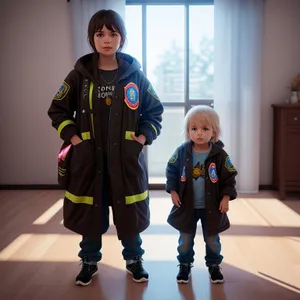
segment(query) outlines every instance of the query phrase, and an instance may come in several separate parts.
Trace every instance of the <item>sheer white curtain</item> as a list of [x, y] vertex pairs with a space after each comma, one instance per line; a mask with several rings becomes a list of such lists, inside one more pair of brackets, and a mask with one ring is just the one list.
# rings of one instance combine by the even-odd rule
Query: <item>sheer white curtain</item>
[[262, 53], [263, 15], [263, 0], [214, 0], [215, 12], [215, 75], [214, 79], [215, 85], [215, 108], [219, 114], [221, 119], [222, 133], [222, 140], [225, 144], [225, 148], [229, 153], [233, 163], [238, 170], [237, 185], [238, 191], [251, 193], [258, 192], [259, 184], [259, 171], [260, 125]]
[[87, 32], [88, 24], [90, 19], [94, 13], [101, 9], [112, 9], [118, 12], [124, 19], [125, 13], [125, 0], [71, 0], [69, 4], [71, 9], [74, 49], [75, 60], [84, 55], [92, 51], [88, 44], [87, 37]]

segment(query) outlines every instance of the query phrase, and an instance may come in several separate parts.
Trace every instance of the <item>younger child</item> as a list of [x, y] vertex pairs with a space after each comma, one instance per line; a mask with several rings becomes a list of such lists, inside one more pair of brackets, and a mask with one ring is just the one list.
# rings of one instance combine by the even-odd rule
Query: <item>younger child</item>
[[177, 278], [177, 283], [188, 283], [194, 260], [195, 253], [193, 249], [198, 220], [201, 220], [203, 236], [206, 246], [205, 262], [209, 272], [212, 283], [222, 283], [224, 278], [219, 265], [222, 261], [221, 248], [219, 233], [229, 228], [230, 224], [226, 213], [229, 209], [229, 201], [237, 198], [235, 177], [237, 173], [228, 155], [222, 148], [223, 144], [219, 141], [220, 131], [219, 117], [215, 110], [207, 106], [198, 105], [191, 108], [185, 117], [184, 127], [186, 142], [179, 146], [169, 160], [166, 171], [166, 191], [171, 194], [172, 201], [174, 205], [168, 217], [168, 223], [180, 232], [178, 244], [178, 254], [177, 258], [180, 264], [180, 268]]

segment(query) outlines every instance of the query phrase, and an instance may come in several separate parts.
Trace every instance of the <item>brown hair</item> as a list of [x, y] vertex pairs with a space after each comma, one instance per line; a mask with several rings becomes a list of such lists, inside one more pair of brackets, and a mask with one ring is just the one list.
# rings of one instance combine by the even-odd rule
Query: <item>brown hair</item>
[[118, 51], [121, 51], [123, 47], [126, 40], [126, 36], [127, 34], [125, 24], [123, 20], [120, 15], [116, 12], [112, 10], [107, 10], [103, 9], [95, 13], [92, 17], [89, 22], [88, 29], [88, 39], [89, 43], [95, 52], [97, 52], [94, 42], [94, 34], [103, 28], [104, 24], [108, 30], [112, 31], [116, 31], [120, 34], [121, 38], [121, 45]]

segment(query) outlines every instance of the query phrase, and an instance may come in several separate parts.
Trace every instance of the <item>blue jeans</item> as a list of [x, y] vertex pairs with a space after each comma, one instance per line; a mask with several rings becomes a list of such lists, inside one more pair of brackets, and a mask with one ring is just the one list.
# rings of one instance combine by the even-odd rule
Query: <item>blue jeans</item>
[[[102, 247], [102, 235], [100, 235], [99, 238], [90, 238], [82, 235], [82, 240], [79, 245], [81, 249], [78, 254], [79, 258], [92, 262], [98, 262], [102, 259], [102, 255], [101, 251]], [[103, 227], [105, 228], [109, 226], [109, 211], [108, 207], [111, 201], [111, 196], [110, 185], [111, 187], [109, 172], [108, 174], [107, 159], [106, 155], [102, 158], [104, 159], [103, 168], [105, 176], [104, 175], [103, 179], [102, 200], [104, 209], [102, 218], [103, 222]], [[143, 255], [145, 251], [141, 248], [142, 240], [139, 234], [134, 237], [122, 240], [121, 242], [124, 248], [122, 253], [124, 260], [134, 260], [139, 258]]]
[[193, 248], [194, 246], [194, 240], [196, 233], [197, 226], [196, 225], [200, 218], [201, 221], [203, 236], [206, 246], [206, 250], [205, 261], [207, 267], [217, 264], [218, 265], [222, 262], [223, 258], [221, 254], [221, 246], [220, 239], [219, 235], [207, 236], [206, 231], [206, 218], [205, 209], [195, 209], [195, 232], [191, 234], [180, 232], [180, 236], [178, 242], [178, 247], [177, 249], [179, 254], [177, 258], [180, 263], [194, 263], [194, 257], [195, 253]]
[[[97, 239], [93, 239], [83, 236], [80, 245], [81, 249], [78, 255], [81, 259], [84, 259], [88, 261], [97, 262], [101, 260], [102, 256], [101, 250], [102, 246], [102, 235]], [[144, 254], [144, 250], [141, 248], [142, 240], [139, 234], [132, 238], [125, 239], [121, 241], [124, 248], [122, 253], [124, 260], [132, 260], [140, 258]]]

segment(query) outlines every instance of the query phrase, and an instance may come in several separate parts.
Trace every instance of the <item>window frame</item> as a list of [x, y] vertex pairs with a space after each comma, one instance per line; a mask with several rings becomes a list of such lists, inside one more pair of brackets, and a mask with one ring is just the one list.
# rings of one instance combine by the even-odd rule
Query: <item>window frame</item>
[[[190, 25], [190, 19], [189, 12], [190, 6], [194, 6], [197, 5], [201, 6], [210, 5], [214, 5], [214, 0], [147, 0], [126, 0], [126, 6], [133, 5], [137, 5], [141, 6], [142, 12], [142, 57], [143, 71], [147, 77], [147, 10], [147, 6], [156, 5], [154, 6], [180, 5], [184, 6], [184, 27], [185, 36], [184, 45], [185, 49], [189, 49]], [[184, 102], [161, 102], [166, 107], [179, 107], [184, 108], [185, 115], [191, 107], [195, 105], [207, 105], [213, 107], [214, 105], [214, 99], [206, 99], [202, 98], [194, 99], [190, 99], [189, 94], [190, 76], [189, 71], [190, 73], [189, 61], [190, 63], [190, 51], [185, 51], [184, 62]], [[149, 185], [149, 189], [154, 190], [164, 190], [164, 184], [150, 183]], [[148, 164], [148, 158], [147, 151], [145, 151], [145, 157]]]
[[126, 5], [144, 5], [142, 4], [149, 5], [193, 5], [214, 5], [214, 0], [126, 0]]
[[[147, 75], [147, 38], [146, 40], [147, 32], [147, 6], [152, 5], [158, 6], [160, 5], [164, 6], [169, 5], [183, 5], [185, 10], [184, 15], [185, 13], [185, 39], [184, 43], [185, 49], [189, 49], [189, 37], [190, 33], [189, 24], [190, 20], [189, 13], [189, 6], [194, 5], [214, 5], [214, 0], [161, 0], [163, 1], [155, 0], [126, 0], [126, 5], [140, 5], [142, 9], [142, 56], [143, 72]], [[189, 77], [189, 63], [190, 55], [189, 51], [185, 51], [184, 64], [184, 102], [162, 102], [164, 106], [168, 106], [172, 107], [177, 106], [184, 107], [185, 113], [189, 110], [191, 106], [200, 104], [204, 105], [213, 106], [214, 102], [214, 99], [206, 99], [202, 98], [194, 99], [190, 99], [189, 94], [189, 86], [190, 82]]]

